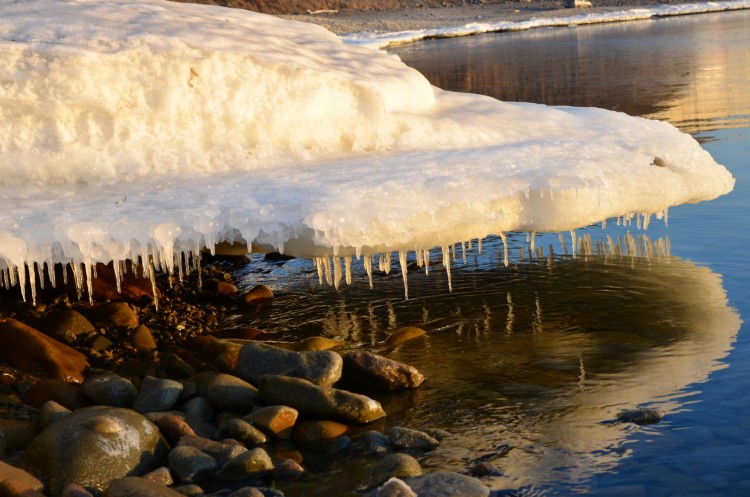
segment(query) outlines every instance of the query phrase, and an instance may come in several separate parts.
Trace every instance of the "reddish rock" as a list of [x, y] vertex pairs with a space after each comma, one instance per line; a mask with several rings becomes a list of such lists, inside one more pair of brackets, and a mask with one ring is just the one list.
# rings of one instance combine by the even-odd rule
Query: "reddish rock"
[[407, 341], [424, 336], [427, 333], [423, 329], [415, 327], [403, 327], [388, 337], [384, 343], [390, 347], [395, 347], [400, 345]]
[[220, 295], [234, 295], [237, 293], [237, 289], [235, 285], [229, 282], [221, 280], [215, 279], [209, 279], [203, 283], [203, 287], [206, 291]]
[[163, 436], [172, 447], [176, 445], [183, 436], [196, 436], [196, 434], [187, 422], [179, 416], [165, 412], [154, 412], [145, 414], [147, 418], [158, 427]]
[[84, 378], [83, 372], [89, 365], [86, 357], [74, 349], [14, 319], [8, 318], [0, 318], [0, 339], [4, 345], [0, 349], [0, 360], [20, 369], [49, 378], [69, 382], [82, 382]]
[[301, 446], [315, 450], [326, 450], [340, 437], [344, 435], [348, 429], [347, 425], [339, 422], [326, 420], [310, 420], [300, 422], [295, 425], [292, 435], [292, 439]]
[[5, 447], [6, 455], [10, 455], [19, 450], [23, 449], [34, 437], [38, 433], [40, 429], [37, 423], [33, 421], [17, 419], [0, 419], [0, 436], [5, 443]]
[[135, 329], [130, 337], [130, 340], [134, 347], [139, 350], [152, 350], [157, 348], [157, 344], [151, 332], [147, 326], [143, 325], [138, 325]]
[[206, 360], [212, 363], [221, 371], [232, 374], [236, 372], [239, 354], [241, 349], [241, 345], [227, 341], [221, 340], [215, 340], [210, 342], [202, 349], [201, 353]]
[[75, 410], [92, 404], [85, 395], [80, 387], [57, 380], [42, 379], [36, 382], [28, 391], [25, 399], [26, 403], [34, 407], [40, 408], [48, 401], [53, 401], [71, 410]]
[[242, 419], [249, 422], [258, 427], [266, 433], [278, 439], [288, 439], [296, 422], [298, 415], [298, 411], [290, 407], [277, 405], [278, 406], [267, 406], [251, 413]]
[[301, 476], [304, 472], [304, 468], [296, 461], [292, 459], [279, 459], [274, 461], [273, 478], [276, 479], [295, 479]]
[[247, 292], [238, 297], [238, 302], [245, 305], [253, 305], [268, 302], [274, 298], [273, 292], [267, 287], [263, 285], [257, 285]]
[[0, 497], [44, 497], [44, 494], [30, 487], [25, 483], [21, 481], [13, 479], [7, 479], [0, 482]]
[[416, 388], [424, 382], [425, 378], [415, 367], [366, 351], [354, 350], [341, 353], [344, 363], [342, 377], [347, 386], [360, 390], [395, 391]]
[[93, 497], [93, 495], [81, 485], [73, 483], [69, 483], [63, 487], [62, 492], [60, 497]]
[[44, 488], [43, 483], [37, 478], [26, 471], [8, 464], [0, 460], [0, 481], [13, 480], [11, 481], [19, 482], [25, 486], [25, 488], [40, 492], [42, 492]]

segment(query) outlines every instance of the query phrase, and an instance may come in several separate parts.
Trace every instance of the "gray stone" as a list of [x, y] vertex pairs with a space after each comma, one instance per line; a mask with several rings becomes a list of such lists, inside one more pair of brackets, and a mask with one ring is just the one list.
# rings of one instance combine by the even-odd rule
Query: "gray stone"
[[114, 480], [129, 475], [140, 475], [162, 465], [166, 456], [167, 446], [157, 427], [143, 416], [129, 409], [100, 406], [94, 406], [76, 410], [66, 417], [46, 427], [28, 446], [19, 461], [19, 466], [41, 476], [47, 483], [51, 493], [56, 496], [66, 483], [75, 483], [95, 492], [101, 492]]
[[367, 454], [376, 455], [382, 455], [391, 452], [392, 446], [390, 439], [387, 435], [374, 430], [370, 430], [363, 435], [359, 441], [360, 448]]
[[146, 417], [156, 425], [171, 446], [176, 445], [183, 436], [190, 435], [197, 435], [194, 431], [182, 417], [170, 412], [152, 412], [146, 414]]
[[173, 485], [174, 481], [168, 467], [162, 466], [142, 476], [145, 479], [157, 483], [168, 486]]
[[397, 478], [391, 478], [375, 491], [374, 497], [418, 497], [405, 482]]
[[40, 417], [39, 421], [41, 426], [45, 427], [69, 415], [72, 411], [58, 403], [54, 401], [50, 400], [44, 403], [40, 411]]
[[265, 344], [254, 342], [249, 342], [242, 346], [238, 356], [237, 369], [239, 376], [257, 386], [262, 376], [267, 375], [281, 375], [301, 378], [322, 386], [330, 386], [340, 379], [342, 371], [343, 362], [341, 356], [335, 352], [327, 350], [304, 352], [291, 351]]
[[383, 417], [385, 413], [378, 402], [368, 397], [343, 390], [315, 385], [307, 380], [282, 376], [268, 375], [263, 377], [260, 383], [260, 395], [262, 400], [268, 404], [286, 405], [292, 407], [305, 414], [322, 418], [335, 419], [351, 423], [365, 424]]
[[216, 413], [213, 407], [206, 398], [198, 396], [191, 399], [183, 404], [182, 409], [186, 416], [192, 420], [202, 422], [208, 422], [214, 419], [216, 415]]
[[405, 479], [405, 483], [420, 497], [488, 497], [490, 493], [489, 489], [477, 479], [456, 473], [440, 471]]
[[469, 470], [469, 474], [474, 477], [483, 477], [494, 476], [492, 477], [502, 476], [502, 471], [489, 461], [480, 461], [472, 464]]
[[160, 411], [168, 411], [176, 402], [180, 396], [183, 386], [180, 382], [174, 380], [157, 378], [150, 376], [145, 376], [142, 382], [140, 391], [133, 404], [133, 409], [141, 413]]
[[218, 410], [232, 410], [240, 412], [249, 412], [253, 407], [259, 403], [259, 399], [258, 390], [254, 386], [238, 377], [229, 374], [217, 373], [205, 383], [205, 395], [208, 401]]
[[422, 474], [422, 469], [420, 463], [413, 457], [403, 453], [393, 453], [385, 456], [376, 463], [371, 470], [365, 486], [362, 490], [368, 490], [380, 486], [392, 478], [402, 478], [418, 476]]
[[249, 450], [234, 440], [216, 441], [198, 436], [192, 436], [188, 435], [181, 438], [176, 446], [190, 446], [198, 449], [214, 458], [218, 462], [219, 466], [223, 466], [229, 460]]
[[227, 462], [215, 476], [221, 480], [240, 480], [265, 476], [273, 471], [274, 465], [268, 453], [263, 448], [253, 448]]
[[224, 429], [229, 437], [237, 440], [248, 446], [259, 445], [266, 443], [267, 439], [266, 435], [251, 424], [239, 418], [231, 418], [224, 425]]
[[645, 425], [657, 423], [663, 418], [664, 414], [655, 409], [638, 408], [640, 409], [634, 409], [622, 411], [618, 416], [617, 421], [622, 422], [628, 422], [640, 425]]
[[244, 487], [231, 493], [228, 497], [264, 497], [264, 493], [260, 490], [256, 488], [252, 487]]
[[174, 491], [179, 492], [181, 495], [189, 497], [203, 497], [204, 493], [203, 488], [195, 484], [184, 484], [172, 487]]
[[401, 427], [393, 427], [390, 431], [389, 438], [393, 446], [397, 449], [410, 449], [431, 450], [435, 448], [439, 445], [439, 441], [424, 432], [412, 429]]
[[115, 481], [110, 485], [104, 493], [102, 497], [184, 497], [184, 494], [178, 492], [162, 484], [138, 477], [126, 477]]
[[425, 377], [415, 367], [367, 351], [359, 350], [342, 352], [343, 364], [342, 378], [346, 385], [358, 390], [393, 391], [411, 389], [418, 387], [425, 381]]
[[95, 404], [116, 407], [131, 407], [138, 393], [136, 387], [128, 380], [113, 373], [105, 373], [90, 377], [83, 383], [82, 388], [84, 395]]
[[181, 482], [190, 483], [196, 482], [211, 476], [218, 470], [219, 466], [216, 460], [212, 457], [199, 449], [185, 445], [178, 446], [171, 450], [168, 457], [170, 470], [176, 479]]
[[274, 462], [273, 478], [276, 480], [289, 480], [298, 478], [304, 473], [304, 469], [296, 460], [285, 458], [277, 459]]

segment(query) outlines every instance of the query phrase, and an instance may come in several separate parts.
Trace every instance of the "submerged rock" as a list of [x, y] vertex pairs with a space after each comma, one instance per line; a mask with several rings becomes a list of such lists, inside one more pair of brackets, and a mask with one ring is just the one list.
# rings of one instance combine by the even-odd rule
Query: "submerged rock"
[[351, 423], [365, 424], [385, 416], [385, 412], [377, 401], [365, 396], [338, 389], [316, 385], [304, 379], [273, 375], [267, 375], [262, 378], [260, 384], [260, 395], [262, 400], [270, 404], [279, 404], [291, 406], [302, 413], [322, 418], [335, 419]]
[[162, 465], [166, 457], [167, 445], [156, 426], [143, 416], [130, 409], [96, 406], [80, 409], [46, 428], [30, 442], [19, 461], [19, 467], [41, 477], [46, 483], [52, 495], [58, 495], [66, 483], [75, 483], [95, 492], [102, 492], [114, 480], [129, 475], [144, 474]]
[[393, 446], [398, 449], [407, 449], [432, 450], [436, 448], [440, 442], [426, 433], [418, 430], [401, 427], [393, 427], [389, 434], [389, 438]]
[[264, 375], [280, 375], [301, 378], [322, 386], [330, 386], [340, 379], [343, 365], [343, 361], [340, 355], [332, 351], [323, 350], [319, 351], [301, 352], [292, 351], [260, 343], [250, 342], [242, 346], [238, 357], [237, 370], [240, 377], [256, 385]]
[[628, 422], [640, 425], [656, 424], [663, 419], [664, 415], [663, 413], [655, 409], [641, 408], [643, 409], [635, 409], [622, 411], [618, 416], [616, 421], [623, 422]]

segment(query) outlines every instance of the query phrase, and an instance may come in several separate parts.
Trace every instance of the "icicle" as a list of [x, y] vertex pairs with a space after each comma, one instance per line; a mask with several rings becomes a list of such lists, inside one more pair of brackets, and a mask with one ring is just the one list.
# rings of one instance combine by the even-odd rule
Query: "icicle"
[[331, 263], [330, 258], [326, 256], [323, 260], [324, 273], [326, 281], [329, 286], [333, 286], [333, 279], [331, 267]]
[[452, 285], [450, 267], [451, 263], [449, 251], [449, 247], [442, 247], [443, 264], [446, 269], [447, 279], [448, 279], [449, 291], [452, 292]]
[[45, 275], [48, 270], [47, 260], [43, 262], [39, 262], [38, 265], [39, 271], [39, 281], [40, 287], [43, 291], [44, 290], [45, 286]]
[[643, 227], [644, 230], [647, 230], [648, 228], [649, 227], [651, 214], [644, 214]]
[[404, 297], [407, 301], [409, 297], [408, 294], [408, 274], [406, 256], [406, 251], [399, 251], [399, 262], [401, 269], [404, 287]]
[[381, 272], [385, 272], [385, 263], [384, 256], [381, 252], [381, 254], [379, 254], [378, 263], [378, 270]]
[[506, 234], [502, 231], [499, 235], [503, 243], [503, 258], [504, 266], [508, 268], [509, 264], [508, 247]]
[[421, 249], [417, 249], [416, 251], [415, 249], [415, 254], [417, 266], [418, 268], [422, 268], [424, 265], [424, 261], [422, 255], [422, 251]]
[[482, 253], [482, 242], [483, 242], [482, 238], [478, 238], [477, 241], [477, 249], [480, 256]]
[[352, 260], [351, 256], [347, 256], [344, 258], [345, 264], [345, 280], [347, 285], [351, 285], [352, 281], [352, 277], [351, 270]]
[[361, 246], [357, 246], [356, 248], [355, 246], [355, 255], [357, 260], [359, 261], [361, 258]]
[[[93, 304], [93, 277], [94, 279], [93, 270], [93, 263], [89, 257], [84, 264], [86, 274], [86, 278], [87, 290], [89, 298], [89, 302]], [[154, 292], [155, 294], [155, 287]]]
[[536, 232], [534, 231], [531, 232], [530, 243], [531, 251], [534, 252], [535, 252], [535, 242]]
[[177, 262], [178, 270], [178, 279], [180, 283], [184, 283], [184, 257], [185, 255], [183, 251], [180, 251], [178, 257], [178, 264]]
[[563, 253], [566, 257], [568, 254], [568, 248], [563, 233], [559, 233], [558, 236], [560, 242], [563, 250]]
[[575, 260], [576, 257], [576, 249], [577, 247], [575, 230], [570, 230], [571, 242], [572, 255]]
[[156, 311], [159, 311], [158, 291], [156, 283], [156, 277], [154, 264], [153, 259], [149, 259], [149, 268], [150, 278], [152, 289], [154, 296], [154, 303]]
[[372, 256], [368, 255], [364, 255], [364, 266], [368, 277], [370, 289], [373, 289], [373, 285], [372, 270], [373, 260]]
[[37, 295], [36, 288], [36, 283], [37, 265], [35, 261], [34, 263], [29, 266], [29, 281], [31, 290], [32, 300], [32, 305], [36, 306]]
[[334, 286], [335, 289], [338, 290], [342, 278], [341, 269], [341, 258], [337, 256], [334, 256], [333, 259]]
[[637, 229], [642, 229], [641, 216], [638, 214], [636, 214], [636, 225]]
[[466, 262], [467, 256], [467, 251], [465, 246], [465, 242], [460, 242], [462, 257], [463, 263], [465, 266]]
[[319, 283], [322, 287], [323, 281], [323, 269], [322, 264], [323, 266], [322, 258], [320, 257], [315, 257], [314, 260], [316, 267]]
[[389, 274], [391, 269], [391, 261], [392, 255], [390, 251], [386, 254], [388, 255], [384, 257], [384, 264], [383, 269], [385, 273], [385, 274]]
[[603, 219], [601, 222], [601, 227], [602, 229], [606, 229], [607, 223], [607, 219]]
[[79, 267], [80, 262], [74, 260], [71, 264], [71, 268], [73, 273], [75, 285], [77, 290], [77, 297], [79, 301], [82, 297], [83, 287], [83, 277], [80, 266]]
[[668, 213], [668, 208], [665, 208], [663, 212], [664, 212], [664, 221], [665, 227], [668, 227], [669, 216]]
[[423, 259], [423, 263], [425, 270], [425, 275], [429, 275], [430, 257], [430, 253], [429, 249], [424, 249], [422, 252]]

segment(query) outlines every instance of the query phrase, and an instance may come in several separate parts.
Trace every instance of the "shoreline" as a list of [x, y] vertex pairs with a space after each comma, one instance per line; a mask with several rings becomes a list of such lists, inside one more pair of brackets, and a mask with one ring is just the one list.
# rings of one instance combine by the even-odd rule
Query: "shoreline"
[[522, 3], [513, 3], [436, 8], [415, 8], [380, 11], [344, 11], [311, 15], [283, 15], [278, 17], [319, 25], [340, 36], [345, 43], [383, 49], [393, 46], [431, 39], [466, 36], [496, 32], [519, 31], [544, 27], [567, 27], [591, 24], [646, 20], [655, 18], [750, 9], [750, 0], [730, 0], [715, 2], [696, 1], [660, 2], [649, 0], [601, 0], [591, 7], [563, 8], [561, 2], [542, 0]]

